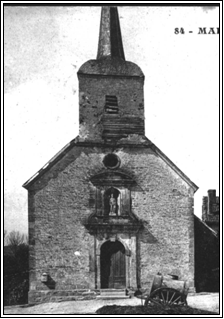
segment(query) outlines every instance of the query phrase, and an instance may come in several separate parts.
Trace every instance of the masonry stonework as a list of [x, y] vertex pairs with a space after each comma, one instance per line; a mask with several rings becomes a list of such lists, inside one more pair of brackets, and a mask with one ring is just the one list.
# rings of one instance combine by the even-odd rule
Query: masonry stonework
[[[143, 88], [143, 78], [126, 77], [120, 78], [116, 76], [105, 76], [102, 78], [97, 77], [94, 79], [89, 75], [83, 75], [79, 75], [80, 113], [79, 116], [80, 128], [79, 135], [81, 138], [94, 140], [92, 139], [94, 138], [102, 141], [102, 135], [105, 123], [105, 114], [104, 110], [105, 104], [105, 99], [106, 95], [116, 96], [118, 99], [118, 105], [120, 108], [118, 116], [120, 118], [127, 118], [129, 121], [133, 118], [137, 118], [138, 122], [143, 126], [142, 130], [144, 134], [144, 111]], [[118, 125], [118, 120], [116, 119], [116, 125]], [[109, 120], [113, 122], [113, 119]]]
[[[89, 181], [90, 177], [105, 169], [103, 162], [104, 156], [108, 153], [109, 149], [76, 146], [70, 150], [63, 159], [44, 175], [41, 181], [31, 187], [29, 201], [34, 204], [30, 209], [30, 217], [33, 221], [30, 226], [35, 229], [34, 233], [30, 232], [30, 243], [35, 251], [30, 256], [30, 270], [35, 270], [35, 276], [31, 278], [30, 289], [31, 296], [33, 290], [50, 290], [100, 289], [99, 273], [97, 278], [95, 266], [98, 251], [94, 252], [94, 245], [102, 241], [89, 234], [84, 225], [85, 221], [95, 209], [95, 205], [90, 205], [90, 190], [94, 188]], [[190, 281], [191, 286], [194, 287], [194, 251], [193, 192], [189, 186], [149, 148], [127, 148], [119, 148], [114, 152], [121, 160], [120, 170], [133, 175], [139, 187], [131, 191], [132, 211], [139, 219], [144, 221], [144, 228], [136, 234], [117, 234], [127, 245], [131, 252], [127, 259], [130, 271], [129, 285], [137, 289], [138, 283], [142, 288], [148, 283], [149, 274], [154, 274], [158, 272], [176, 274], [182, 279]], [[139, 256], [140, 278], [136, 278], [136, 236], [140, 247]], [[46, 272], [50, 278], [49, 284], [41, 283], [41, 275]]]
[[78, 71], [79, 87], [80, 128], [78, 137], [73, 140], [28, 181], [23, 186], [28, 189], [29, 241], [30, 251], [30, 279], [29, 302], [33, 303], [51, 300], [95, 298], [101, 289], [147, 288], [150, 276], [159, 273], [176, 275], [182, 280], [187, 280], [191, 289], [194, 290], [194, 196], [197, 186], [178, 168], [149, 140], [144, 135], [144, 98], [143, 93], [144, 75], [139, 67], [133, 63], [125, 61], [116, 7], [102, 7], [98, 58], [85, 63]]
[[208, 196], [204, 196], [202, 202], [202, 220], [210, 227], [216, 232], [218, 233], [219, 231], [220, 226], [219, 221], [220, 212], [219, 203], [219, 196], [216, 196], [216, 190], [208, 190]]

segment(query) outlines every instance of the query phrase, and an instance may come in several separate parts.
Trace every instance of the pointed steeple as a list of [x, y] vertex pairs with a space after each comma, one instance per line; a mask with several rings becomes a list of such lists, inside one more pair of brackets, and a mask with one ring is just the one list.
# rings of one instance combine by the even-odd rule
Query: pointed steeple
[[105, 58], [120, 58], [125, 60], [124, 52], [123, 47], [119, 19], [117, 7], [113, 6], [102, 6], [101, 16], [100, 31], [99, 38], [97, 60]]

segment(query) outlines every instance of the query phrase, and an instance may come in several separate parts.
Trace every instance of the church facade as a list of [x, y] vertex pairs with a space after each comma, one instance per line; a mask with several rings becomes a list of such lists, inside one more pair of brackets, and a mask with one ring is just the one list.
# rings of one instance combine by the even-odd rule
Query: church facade
[[188, 281], [190, 288], [194, 290], [194, 196], [197, 186], [155, 145], [145, 136], [144, 109], [144, 74], [136, 64], [125, 60], [117, 7], [102, 7], [101, 20], [97, 59], [88, 61], [81, 66], [78, 72], [79, 86], [79, 136], [69, 143], [35, 175], [23, 185], [28, 191], [29, 242], [30, 254], [30, 279], [29, 302], [37, 302], [52, 299], [54, 295], [73, 296], [79, 291], [111, 288], [115, 289], [147, 287], [149, 283], [149, 277], [157, 273], [177, 275], [179, 279]]

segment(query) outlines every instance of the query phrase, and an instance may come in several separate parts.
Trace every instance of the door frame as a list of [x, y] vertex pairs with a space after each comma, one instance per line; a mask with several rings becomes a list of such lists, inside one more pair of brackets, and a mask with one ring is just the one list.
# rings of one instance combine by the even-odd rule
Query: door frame
[[[100, 265], [101, 275], [104, 277], [101, 277], [101, 289], [120, 289], [126, 288], [126, 268], [125, 249], [124, 245], [119, 240], [113, 241], [109, 240], [101, 245]], [[109, 250], [111, 252], [108, 254]]]
[[[95, 279], [96, 286], [95, 289], [101, 289], [101, 265], [100, 261], [101, 247], [105, 242], [109, 241], [113, 241], [117, 240], [121, 242], [125, 249], [125, 273], [126, 277], [125, 279], [126, 283], [126, 287], [134, 286], [137, 284], [135, 283], [131, 283], [130, 280], [131, 260], [131, 251], [125, 241], [120, 238], [116, 236], [106, 239], [100, 240], [96, 239], [95, 262], [96, 260]], [[136, 262], [135, 264], [135, 273], [136, 271]]]

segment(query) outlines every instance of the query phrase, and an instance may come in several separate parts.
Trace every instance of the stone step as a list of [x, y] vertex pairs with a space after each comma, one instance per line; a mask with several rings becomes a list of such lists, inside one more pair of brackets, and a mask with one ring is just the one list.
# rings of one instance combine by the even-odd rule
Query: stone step
[[101, 291], [99, 292], [110, 291], [117, 291], [117, 292], [121, 291], [125, 291], [125, 288], [103, 288], [99, 290]]
[[110, 295], [108, 296], [114, 295], [125, 296], [126, 294], [126, 293], [125, 289], [102, 289], [101, 288], [100, 293], [103, 296], [105, 296]]
[[101, 289], [100, 291], [100, 295], [96, 297], [98, 298], [96, 299], [102, 299], [106, 300], [115, 299], [128, 299], [129, 297], [130, 296], [126, 296], [126, 290], [124, 289]]
[[114, 299], [129, 299], [129, 296], [123, 295], [100, 295], [95, 298], [97, 299], [109, 300]]

